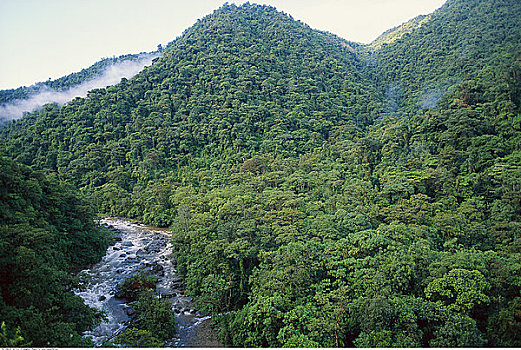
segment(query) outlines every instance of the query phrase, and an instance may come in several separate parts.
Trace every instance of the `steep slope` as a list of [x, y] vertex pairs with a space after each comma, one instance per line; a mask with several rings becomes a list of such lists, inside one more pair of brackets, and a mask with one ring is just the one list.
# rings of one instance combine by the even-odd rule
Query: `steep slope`
[[[405, 347], [520, 346], [520, 233], [521, 57], [510, 49], [520, 46], [517, 32], [519, 6], [511, 1], [450, 1], [420, 25], [393, 32], [400, 36], [371, 55], [366, 48], [314, 30], [269, 7], [248, 4], [238, 7], [228, 4], [201, 20], [166, 48], [164, 56], [137, 76], [114, 87], [92, 91], [87, 98], [75, 100], [61, 109], [51, 106], [1, 130], [1, 149], [21, 162], [56, 173], [61, 180], [72, 182], [90, 196], [101, 212], [137, 218], [157, 225], [171, 225], [177, 270], [185, 276], [186, 289], [200, 310], [216, 314], [221, 341], [237, 346], [313, 347], [320, 346]], [[418, 108], [419, 96], [429, 87], [452, 86], [433, 108]], [[484, 44], [476, 39], [467, 58], [456, 60], [474, 30], [495, 41], [482, 56], [479, 50]], [[451, 30], [462, 23], [477, 25], [473, 29]]]
[[381, 35], [368, 45], [367, 46], [373, 51], [377, 51], [390, 44], [396, 41], [401, 39], [404, 35], [409, 34], [425, 23], [429, 20], [430, 16], [420, 15], [406, 22], [399, 26], [390, 29], [381, 34]]
[[[56, 179], [2, 157], [0, 161], [0, 318], [2, 322], [2, 336], [0, 340], [1, 347], [16, 346], [63, 346], [76, 347], [92, 345], [90, 341], [82, 337], [82, 332], [94, 324], [99, 315], [84, 304], [80, 297], [74, 294], [73, 289], [78, 286], [72, 274], [100, 260], [108, 245], [108, 238], [94, 223], [94, 214], [90, 206], [68, 186], [58, 183]], [[18, 326], [24, 341], [12, 344], [8, 339], [15, 340], [15, 331]]]
[[473, 79], [483, 67], [499, 65], [510, 66], [520, 54], [519, 44], [521, 40], [521, 3], [516, 0], [482, 1], [478, 0], [449, 0], [444, 6], [415, 25], [415, 20], [407, 23], [390, 34], [400, 34], [398, 39], [388, 43], [382, 43], [386, 36], [378, 39], [369, 46], [369, 50], [375, 50], [374, 55], [377, 76], [381, 85], [388, 89], [389, 100], [399, 99], [398, 104], [403, 110], [419, 107], [425, 108], [432, 107], [447, 90], [464, 79]]

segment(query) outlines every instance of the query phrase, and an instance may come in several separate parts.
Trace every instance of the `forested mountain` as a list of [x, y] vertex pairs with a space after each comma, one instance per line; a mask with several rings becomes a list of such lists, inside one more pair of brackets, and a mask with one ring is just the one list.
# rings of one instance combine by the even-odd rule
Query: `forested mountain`
[[[521, 4], [516, 0], [481, 1], [477, 0], [449, 0], [442, 8], [425, 18], [419, 17], [388, 33], [369, 45], [369, 49], [381, 48], [373, 52], [379, 85], [395, 91], [394, 97], [402, 109], [414, 108], [416, 103], [423, 107], [432, 107], [442, 94], [452, 86], [466, 80], [474, 79], [483, 68], [501, 66], [505, 71], [520, 59], [521, 49], [518, 44], [521, 40], [521, 34], [519, 17]], [[387, 40], [391, 44], [384, 44]]]
[[116, 57], [105, 58], [93, 64], [93, 65], [78, 72], [69, 74], [63, 77], [53, 80], [37, 83], [28, 87], [25, 86], [13, 89], [0, 90], [0, 105], [16, 100], [29, 98], [31, 96], [39, 92], [43, 89], [48, 88], [57, 91], [62, 91], [79, 85], [87, 81], [95, 78], [102, 74], [104, 70], [113, 65], [127, 61], [135, 61], [139, 59], [141, 55], [133, 54], [129, 54]]
[[400, 347], [521, 346], [521, 217], [521, 20], [521, 3], [513, 0], [449, 0], [439, 11], [387, 33], [371, 45], [359, 45], [313, 29], [270, 7], [255, 5], [226, 5], [199, 21], [165, 49], [165, 54], [135, 77], [108, 88], [91, 91], [86, 99], [76, 99], [62, 108], [51, 105], [0, 130], [1, 152], [21, 163], [52, 173], [56, 178], [80, 188], [101, 213], [125, 216], [173, 229], [173, 252], [187, 289], [200, 310], [214, 314], [222, 342], [237, 346], [323, 346]]
[[131, 78], [146, 66], [152, 64], [154, 59], [161, 55], [162, 48], [160, 45], [157, 52], [143, 53], [136, 55], [128, 55], [105, 59], [80, 72], [71, 74], [56, 80], [35, 84], [29, 87], [21, 87], [17, 89], [0, 91], [0, 127], [13, 120], [21, 119], [23, 115], [40, 109], [47, 104], [55, 104], [62, 106], [77, 97], [85, 97], [89, 91], [99, 88], [105, 88], [118, 83], [124, 78]]
[[173, 181], [180, 181], [195, 169], [217, 162], [213, 167], [227, 167], [230, 171], [258, 153], [278, 153], [283, 157], [299, 155], [322, 145], [331, 132], [355, 133], [369, 124], [379, 106], [374, 95], [374, 85], [363, 76], [364, 63], [358, 59], [350, 45], [329, 35], [317, 33], [273, 9], [252, 6], [240, 11], [229, 5], [198, 23], [181, 38], [166, 48], [165, 56], [133, 79], [117, 86], [92, 91], [87, 99], [76, 99], [61, 109], [50, 106], [1, 131], [9, 142], [5, 147], [9, 154], [17, 148], [16, 156], [19, 161], [59, 172], [60, 178], [94, 191], [103, 211], [141, 217], [157, 225], [169, 225], [173, 220], [160, 205], [152, 207], [138, 198], [144, 193], [137, 189], [132, 203], [124, 199], [131, 196], [135, 188], [154, 189], [168, 177]]

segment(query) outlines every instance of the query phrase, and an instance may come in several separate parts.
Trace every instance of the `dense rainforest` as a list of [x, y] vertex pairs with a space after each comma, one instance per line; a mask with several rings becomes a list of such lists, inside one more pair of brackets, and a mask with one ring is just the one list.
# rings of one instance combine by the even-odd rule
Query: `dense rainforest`
[[0, 163], [0, 315], [2, 323], [0, 342], [1, 347], [25, 346], [46, 347], [76, 347], [89, 345], [88, 341], [82, 337], [82, 332], [90, 328], [101, 316], [99, 311], [87, 307], [81, 298], [73, 293], [73, 288], [77, 287], [77, 282], [71, 273], [100, 259], [104, 254], [110, 238], [94, 223], [94, 210], [85, 199], [78, 196], [72, 186], [60, 183], [55, 176], [33, 171], [26, 166], [2, 157]]
[[[100, 213], [134, 218], [150, 224], [172, 228], [173, 253], [187, 290], [199, 309], [213, 315], [222, 343], [244, 347], [422, 347], [521, 346], [521, 20], [521, 3], [516, 0], [451, 0], [431, 15], [419, 17], [386, 33], [370, 45], [353, 43], [310, 27], [271, 7], [249, 4], [224, 6], [199, 21], [164, 49], [163, 56], [135, 77], [105, 89], [94, 90], [60, 108], [50, 105], [0, 129], [0, 151], [9, 167], [42, 171], [57, 185], [77, 188]], [[3, 304], [0, 314], [12, 331], [21, 324]], [[40, 230], [42, 221], [23, 219], [34, 212], [21, 212], [16, 217], [32, 230]], [[5, 234], [5, 244], [20, 248], [23, 244]], [[18, 188], [31, 195], [34, 186], [22, 183]], [[54, 215], [68, 218], [72, 209], [66, 208]], [[2, 216], [2, 223], [9, 233], [13, 224]], [[12, 255], [1, 255], [2, 262], [17, 261]], [[74, 235], [61, 241], [76, 245]], [[30, 328], [21, 328], [21, 335], [27, 337]], [[90, 247], [103, 245], [94, 237]], [[49, 255], [42, 251], [42, 265]]]

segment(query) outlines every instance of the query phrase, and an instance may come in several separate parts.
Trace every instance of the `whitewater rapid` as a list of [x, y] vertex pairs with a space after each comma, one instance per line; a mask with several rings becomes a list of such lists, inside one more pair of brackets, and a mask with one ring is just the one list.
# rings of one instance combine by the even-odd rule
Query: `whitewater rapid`
[[168, 231], [149, 227], [118, 218], [105, 218], [100, 223], [113, 232], [116, 238], [116, 243], [108, 248], [106, 254], [101, 261], [90, 268], [80, 272], [79, 276], [83, 286], [75, 293], [82, 297], [86, 304], [105, 313], [106, 319], [92, 331], [85, 332], [84, 336], [90, 338], [97, 347], [114, 338], [126, 328], [131, 320], [132, 314], [132, 307], [125, 300], [116, 297], [118, 287], [124, 280], [140, 271], [145, 270], [159, 279], [155, 289], [160, 298], [167, 298], [171, 304], [178, 324], [178, 334], [164, 345], [168, 347], [180, 347], [187, 346], [208, 347], [221, 346], [215, 339], [208, 326], [201, 327], [202, 323], [207, 323], [211, 316], [200, 315], [191, 304], [191, 299], [183, 294], [182, 279], [178, 276], [172, 256], [172, 248]]

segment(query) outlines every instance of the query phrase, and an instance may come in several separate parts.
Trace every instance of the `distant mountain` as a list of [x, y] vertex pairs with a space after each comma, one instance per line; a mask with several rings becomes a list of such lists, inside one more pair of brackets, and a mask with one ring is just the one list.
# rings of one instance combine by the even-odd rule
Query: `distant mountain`
[[63, 91], [71, 88], [93, 79], [101, 75], [108, 67], [113, 66], [126, 61], [137, 61], [148, 55], [155, 54], [154, 53], [129, 54], [116, 57], [104, 58], [87, 68], [83, 69], [79, 72], [73, 73], [57, 79], [44, 82], [39, 82], [27, 87], [23, 86], [15, 89], [0, 90], [0, 105], [18, 99], [25, 99], [37, 92], [43, 87], [51, 88], [56, 91]]
[[433, 106], [428, 96], [440, 96], [451, 87], [465, 79], [474, 79], [483, 67], [500, 65], [511, 66], [521, 54], [521, 49], [516, 43], [521, 42], [521, 3], [516, 0], [483, 1], [477, 0], [448, 0], [444, 6], [429, 16], [416, 18], [392, 31], [384, 34], [367, 47], [375, 52], [376, 70], [381, 86], [398, 86], [402, 90], [404, 101], [402, 105], [405, 109], [414, 106], [416, 102], [427, 107]]
[[[521, 2], [510, 0], [451, 0], [434, 13], [413, 20], [386, 33], [370, 45], [359, 45], [316, 30], [271, 7], [251, 4], [226, 5], [199, 21], [167, 46], [163, 55], [130, 79], [113, 86], [96, 90], [61, 107], [50, 105], [0, 129], [0, 152], [16, 161], [50, 173], [58, 179], [76, 186], [102, 214], [123, 216], [172, 229], [173, 255], [188, 292], [200, 312], [213, 313], [221, 342], [238, 347], [440, 347], [521, 346], [520, 296], [521, 202], [521, 30]], [[22, 331], [29, 329], [20, 321]]]
[[84, 97], [88, 91], [97, 88], [103, 88], [120, 82], [121, 78], [130, 78], [138, 72], [146, 65], [151, 64], [153, 59], [158, 57], [161, 53], [159, 52], [143, 53], [136, 55], [125, 55], [115, 58], [106, 58], [79, 72], [70, 74], [61, 78], [51, 81], [37, 83], [28, 87], [21, 87], [16, 89], [4, 90], [0, 90], [0, 123], [21, 118], [24, 114], [35, 110], [48, 103], [57, 103], [61, 105], [71, 100], [75, 97]]

